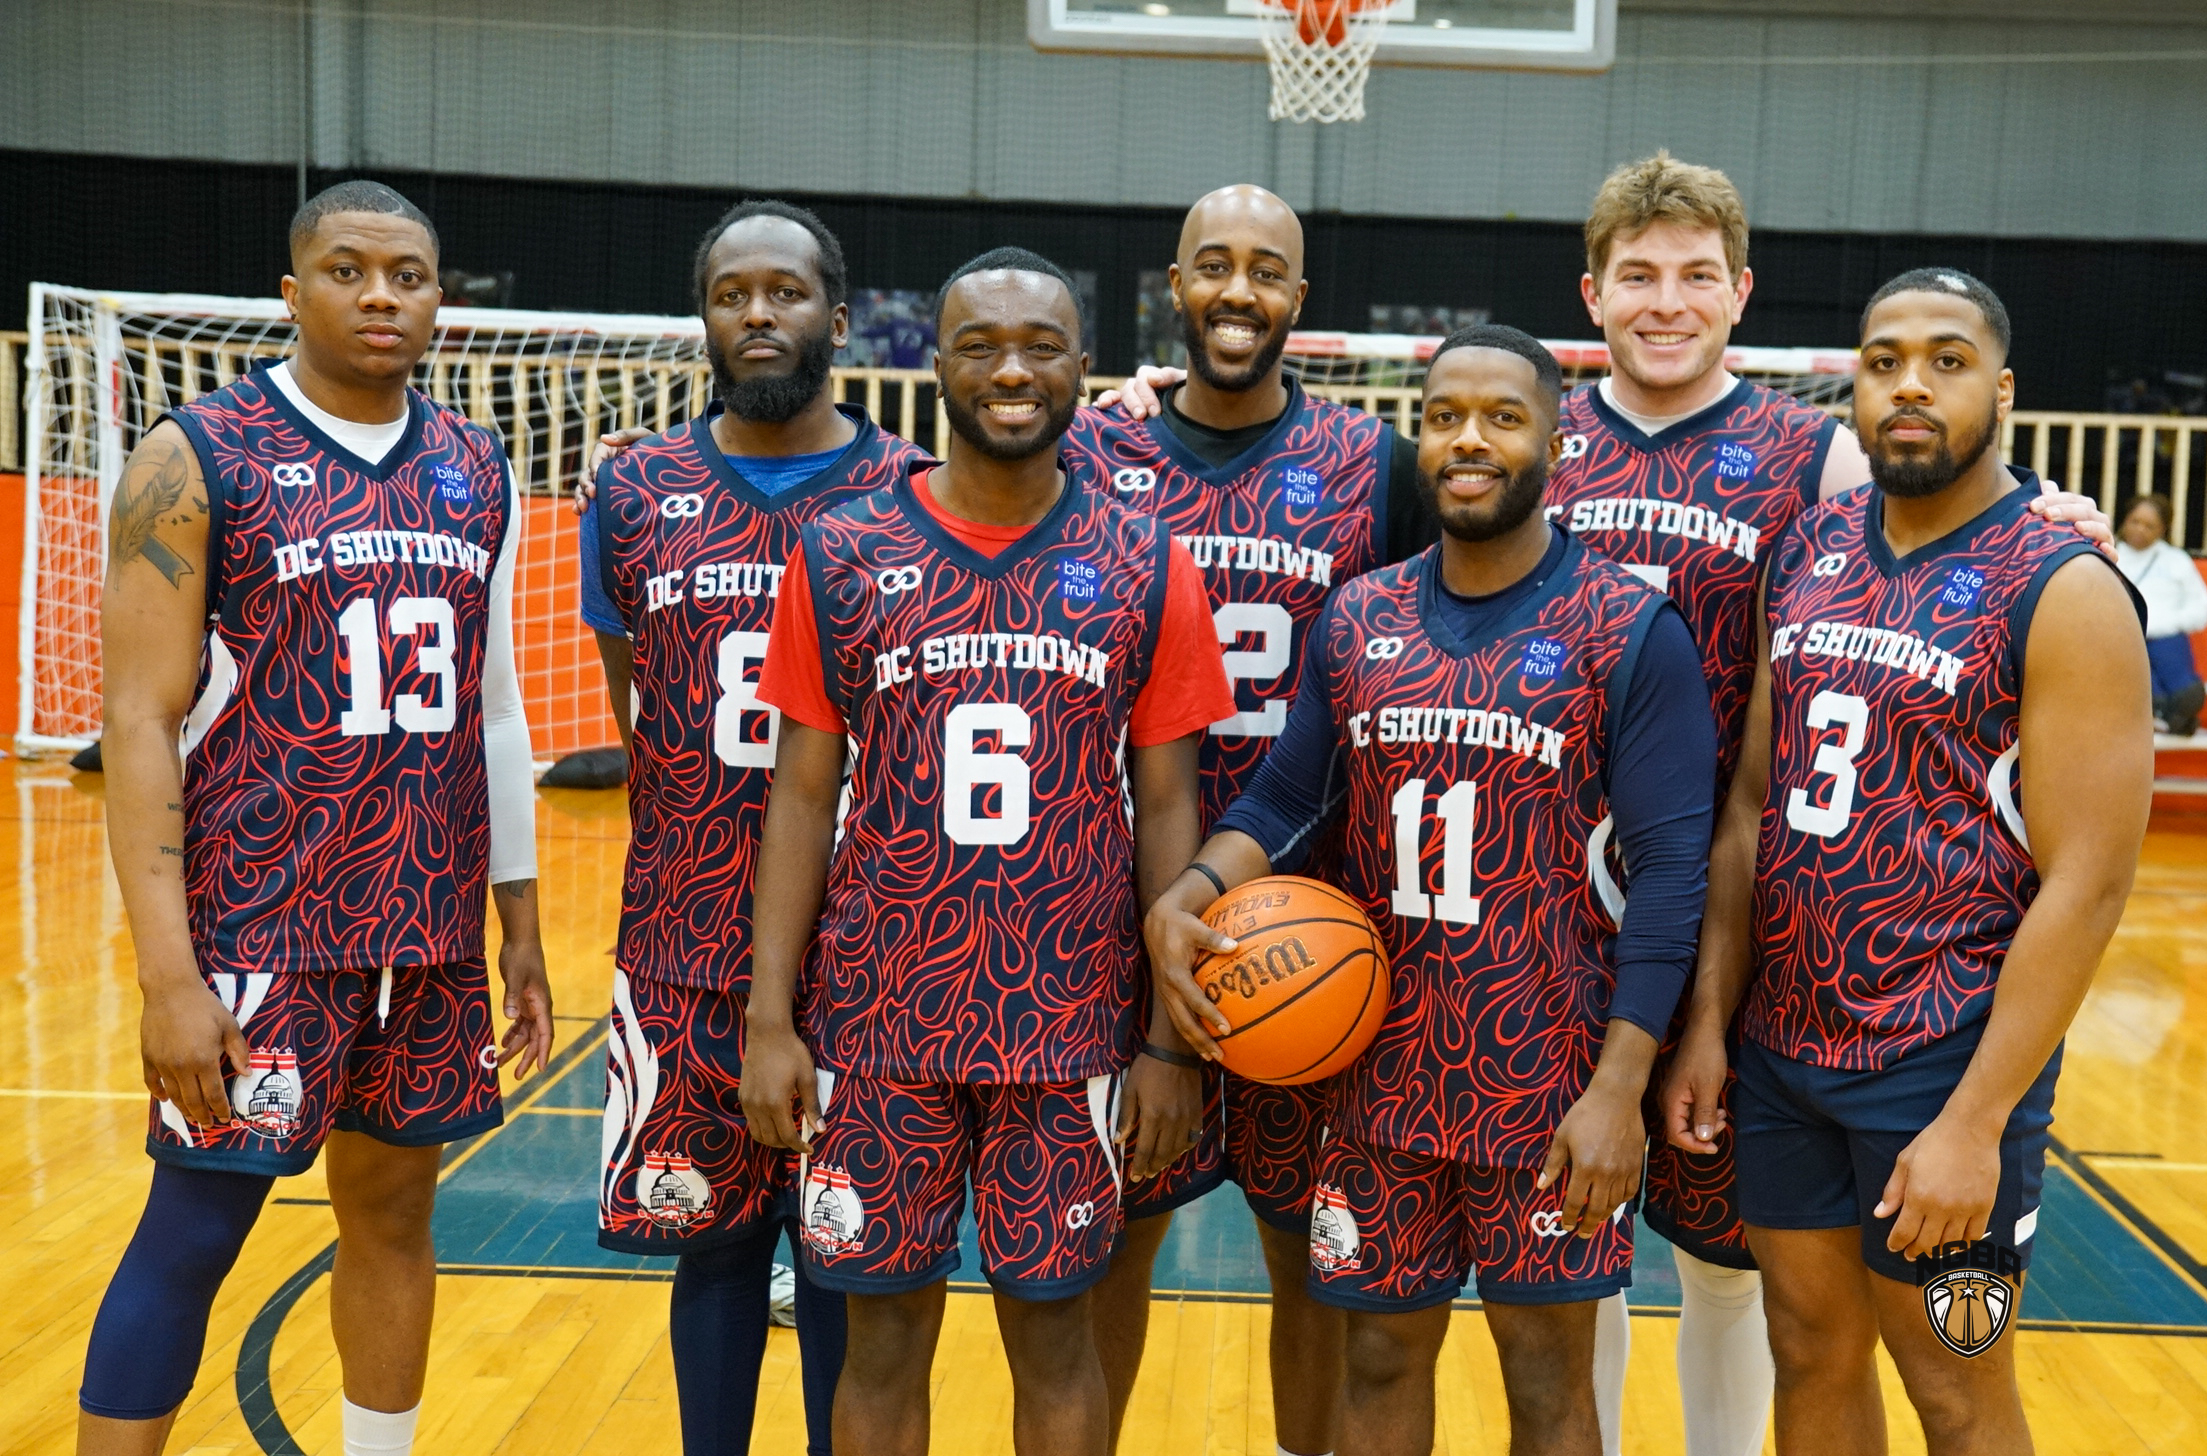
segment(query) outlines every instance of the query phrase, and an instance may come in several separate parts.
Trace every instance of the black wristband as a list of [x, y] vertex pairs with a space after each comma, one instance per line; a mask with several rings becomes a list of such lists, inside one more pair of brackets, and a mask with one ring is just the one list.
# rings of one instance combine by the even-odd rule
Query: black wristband
[[1219, 897], [1226, 896], [1227, 889], [1220, 875], [1208, 865], [1198, 860], [1190, 863], [1188, 869], [1200, 874], [1210, 881]]
[[1200, 1069], [1203, 1065], [1202, 1059], [1191, 1054], [1169, 1050], [1151, 1041], [1145, 1040], [1141, 1048], [1142, 1054], [1168, 1064], [1190, 1069]]

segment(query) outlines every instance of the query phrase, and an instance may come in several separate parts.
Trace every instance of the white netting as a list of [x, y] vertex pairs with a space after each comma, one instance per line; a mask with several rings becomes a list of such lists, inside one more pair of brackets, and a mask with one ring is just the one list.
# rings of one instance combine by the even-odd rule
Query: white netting
[[[31, 304], [30, 393], [18, 741], [27, 750], [80, 744], [99, 735], [100, 691], [98, 604], [105, 555], [104, 514], [129, 452], [165, 410], [227, 385], [257, 361], [292, 353], [294, 332], [280, 300], [110, 293], [34, 285]], [[541, 757], [616, 741], [589, 632], [576, 617], [575, 518], [556, 494], [578, 476], [591, 440], [603, 430], [639, 423], [660, 429], [703, 408], [711, 390], [698, 320], [448, 308], [413, 381], [425, 392], [500, 434], [526, 497], [515, 597], [518, 660], [536, 750]]]
[[1259, 0], [1257, 11], [1260, 41], [1268, 60], [1272, 84], [1269, 118], [1273, 120], [1332, 122], [1364, 118], [1364, 88], [1393, 0]]
[[[1287, 365], [1309, 387], [1356, 402], [1365, 392], [1421, 389], [1427, 363], [1442, 336], [1298, 331], [1291, 334], [1284, 355]], [[1738, 346], [1727, 349], [1723, 364], [1731, 373], [1826, 408], [1842, 408], [1850, 401], [1856, 360], [1854, 349]], [[1609, 369], [1609, 351], [1601, 341], [1542, 341], [1560, 363], [1567, 387], [1598, 378]]]

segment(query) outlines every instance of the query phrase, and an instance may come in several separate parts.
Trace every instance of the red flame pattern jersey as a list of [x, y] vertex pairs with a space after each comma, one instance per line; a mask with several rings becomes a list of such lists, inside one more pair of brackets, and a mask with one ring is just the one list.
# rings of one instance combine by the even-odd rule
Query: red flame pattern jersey
[[1164, 616], [1170, 539], [1156, 521], [1119, 506], [1068, 464], [1065, 488], [1046, 517], [993, 559], [956, 540], [916, 497], [909, 478], [807, 525], [803, 550], [827, 689], [849, 726], [853, 749], [848, 808], [806, 968], [807, 1041], [824, 1068], [900, 1082], [1067, 1082], [1122, 1069], [1138, 1041], [1133, 1013], [1144, 981], [1120, 749]]
[[1570, 539], [1554, 575], [1476, 646], [1456, 640], [1433, 600], [1439, 548], [1344, 585], [1320, 630], [1336, 733], [1348, 763], [1342, 886], [1359, 900], [1385, 938], [1391, 961], [1391, 1008], [1369, 1052], [1336, 1082], [1334, 1123], [1379, 1146], [1490, 1167], [1538, 1166], [1563, 1115], [1586, 1088], [1606, 1030], [1616, 975], [1611, 952], [1616, 930], [1596, 887], [1613, 695], [1621, 701], [1660, 597], [1622, 569]]
[[2071, 528], [2043, 521], [2026, 508], [2039, 483], [2019, 470], [2024, 482], [1960, 529], [1896, 561], [1883, 534], [1883, 493], [1866, 486], [1810, 511], [1773, 558], [1767, 603], [1772, 677], [1772, 766], [1761, 824], [1754, 909], [1760, 967], [1743, 1009], [1742, 1034], [1785, 1057], [1830, 1069], [1884, 1069], [1911, 1051], [1986, 1017], [2008, 946], [2039, 886], [2018, 800], [2019, 711], [2025, 639], [2044, 582], [2071, 558], [2099, 553]]
[[1710, 408], [1651, 439], [1610, 407], [1593, 384], [1577, 389], [1567, 398], [1557, 427], [1565, 433], [1564, 457], [1552, 471], [1544, 496], [1546, 516], [1673, 598], [1702, 650], [1718, 733], [1719, 797], [1736, 766], [1755, 667], [1756, 642], [1753, 617], [1761, 563], [1801, 512], [1817, 502], [1824, 462], [1837, 423], [1831, 415], [1775, 391], [1743, 381]]
[[1066, 438], [1064, 453], [1083, 460], [1123, 504], [1159, 518], [1202, 570], [1239, 711], [1211, 727], [1201, 745], [1204, 826], [1210, 826], [1248, 783], [1285, 721], [1302, 661], [1302, 642], [1336, 586], [1384, 562], [1389, 432], [1381, 419], [1310, 395], [1289, 377], [1290, 403], [1273, 430], [1240, 458], [1212, 469], [1179, 441], [1161, 418], [1134, 422], [1118, 411], [1081, 410]]
[[751, 892], [779, 728], [779, 714], [757, 698], [757, 680], [782, 575], [806, 521], [890, 483], [924, 453], [846, 407], [858, 431], [840, 458], [810, 483], [771, 498], [740, 476], [709, 433], [712, 414], [641, 442], [609, 463], [601, 475], [597, 506], [609, 595], [631, 630], [637, 696], [630, 778], [631, 839], [625, 868], [617, 962], [633, 978], [743, 994], [748, 988], [751, 941]]
[[481, 696], [493, 568], [512, 521], [507, 461], [492, 434], [410, 390], [407, 433], [378, 466], [328, 441], [259, 370], [172, 413], [195, 447], [208, 488], [211, 629], [195, 703], [185, 729], [185, 879], [194, 947], [206, 972], [326, 971], [459, 962], [482, 955], [490, 831]]

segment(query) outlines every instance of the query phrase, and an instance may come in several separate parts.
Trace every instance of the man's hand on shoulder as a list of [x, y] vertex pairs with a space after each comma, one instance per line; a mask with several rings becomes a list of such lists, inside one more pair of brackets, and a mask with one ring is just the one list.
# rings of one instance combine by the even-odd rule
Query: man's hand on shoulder
[[574, 514], [582, 515], [595, 495], [595, 482], [597, 474], [604, 465], [638, 442], [654, 433], [645, 427], [631, 427], [618, 431], [602, 434], [594, 445], [584, 471], [576, 487], [573, 505]]
[[1161, 392], [1181, 384], [1186, 378], [1186, 370], [1156, 365], [1141, 365], [1118, 390], [1105, 391], [1090, 402], [1099, 411], [1118, 407], [1130, 418], [1137, 421], [1162, 413]]

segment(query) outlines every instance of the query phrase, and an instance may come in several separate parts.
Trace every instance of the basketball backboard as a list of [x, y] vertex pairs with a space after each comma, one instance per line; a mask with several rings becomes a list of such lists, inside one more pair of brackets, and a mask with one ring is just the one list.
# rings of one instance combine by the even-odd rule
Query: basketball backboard
[[[1398, 0], [1373, 59], [1380, 64], [1599, 71], [1613, 64], [1617, 0]], [[1041, 50], [1142, 53], [1262, 59], [1255, 0], [1029, 0], [1029, 32], [1032, 43]]]

